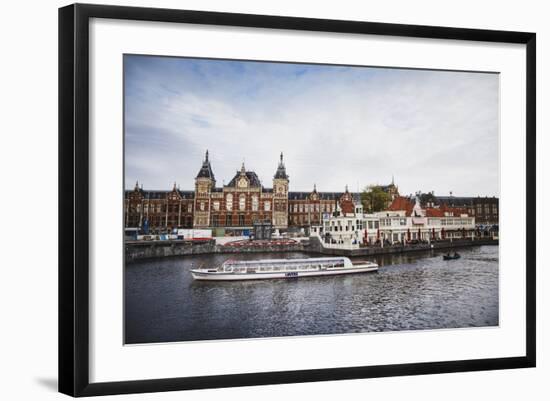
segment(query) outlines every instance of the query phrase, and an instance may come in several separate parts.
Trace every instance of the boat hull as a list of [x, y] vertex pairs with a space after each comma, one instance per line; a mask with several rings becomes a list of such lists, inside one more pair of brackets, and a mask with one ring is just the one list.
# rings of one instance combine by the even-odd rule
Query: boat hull
[[378, 271], [378, 265], [366, 265], [364, 266], [355, 266], [351, 268], [333, 269], [310, 271], [293, 271], [271, 272], [240, 273], [207, 272], [199, 270], [191, 270], [192, 275], [195, 280], [214, 281], [234, 281], [251, 280], [274, 279], [293, 279], [305, 277], [326, 276], [363, 273]]

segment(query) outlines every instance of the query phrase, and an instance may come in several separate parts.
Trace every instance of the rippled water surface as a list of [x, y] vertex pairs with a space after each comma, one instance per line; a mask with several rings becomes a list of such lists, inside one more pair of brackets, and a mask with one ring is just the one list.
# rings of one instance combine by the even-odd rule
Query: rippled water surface
[[482, 246], [458, 249], [463, 258], [453, 261], [442, 261], [442, 252], [428, 252], [383, 256], [374, 258], [381, 267], [378, 272], [343, 276], [317, 277], [286, 280], [266, 280], [239, 282], [198, 282], [193, 280], [189, 270], [204, 263], [217, 266], [228, 258], [251, 259], [308, 257], [302, 253], [284, 254], [209, 255], [143, 261], [128, 264], [125, 271], [125, 329], [126, 343], [139, 343], [285, 336], [447, 328], [491, 326], [498, 325], [498, 246]]

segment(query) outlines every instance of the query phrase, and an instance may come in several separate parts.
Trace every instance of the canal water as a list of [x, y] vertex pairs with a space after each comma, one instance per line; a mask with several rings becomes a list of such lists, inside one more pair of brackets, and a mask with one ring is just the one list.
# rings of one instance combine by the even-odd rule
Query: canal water
[[126, 344], [200, 340], [248, 338], [387, 331], [493, 326], [499, 323], [498, 300], [498, 246], [481, 246], [457, 249], [463, 258], [452, 261], [442, 261], [443, 251], [431, 251], [373, 257], [380, 266], [379, 272], [342, 276], [318, 277], [282, 280], [267, 280], [236, 282], [199, 282], [192, 279], [189, 269], [203, 264], [217, 266], [228, 258], [240, 259], [290, 258], [320, 256], [302, 253], [222, 255], [201, 255], [133, 262], [125, 268], [125, 340]]

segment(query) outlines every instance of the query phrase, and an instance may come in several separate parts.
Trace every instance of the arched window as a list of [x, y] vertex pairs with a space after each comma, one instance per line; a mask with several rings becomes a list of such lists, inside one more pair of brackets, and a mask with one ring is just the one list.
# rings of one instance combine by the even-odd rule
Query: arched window
[[259, 200], [257, 195], [253, 195], [252, 198], [252, 210], [254, 211], [258, 211], [259, 205]]
[[246, 198], [244, 194], [241, 194], [239, 198], [239, 209], [240, 211], [244, 211], [246, 207]]
[[233, 202], [233, 195], [231, 194], [227, 194], [226, 199], [226, 208], [229, 212], [230, 211], [232, 210]]

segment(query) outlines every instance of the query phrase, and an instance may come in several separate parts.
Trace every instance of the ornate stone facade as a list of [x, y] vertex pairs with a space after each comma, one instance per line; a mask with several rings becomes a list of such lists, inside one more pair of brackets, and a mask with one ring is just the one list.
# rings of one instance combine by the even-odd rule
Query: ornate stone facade
[[[252, 229], [254, 222], [269, 222], [278, 230], [297, 229], [307, 229], [322, 222], [323, 218], [340, 213], [352, 213], [355, 199], [358, 195], [348, 191], [347, 185], [344, 192], [319, 192], [315, 184], [311, 192], [290, 192], [289, 180], [282, 153], [272, 181], [272, 188], [263, 187], [259, 178], [255, 172], [246, 170], [244, 163], [227, 184], [217, 188], [214, 172], [207, 150], [204, 159], [195, 179], [194, 191], [180, 191], [175, 184], [171, 191], [146, 191], [136, 183], [135, 189], [126, 191], [125, 198], [125, 227], [142, 228], [147, 227], [154, 231], [165, 231], [177, 228], [217, 228], [238, 231]], [[393, 181], [388, 187], [393, 197], [398, 191]]]

